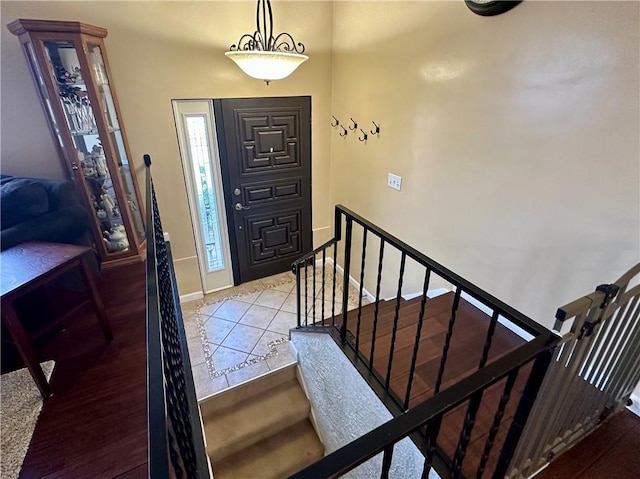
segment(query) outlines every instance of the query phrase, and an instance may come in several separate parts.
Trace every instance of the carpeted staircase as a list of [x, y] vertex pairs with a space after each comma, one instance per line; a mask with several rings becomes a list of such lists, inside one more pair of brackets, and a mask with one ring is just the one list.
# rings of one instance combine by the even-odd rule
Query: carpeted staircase
[[280, 479], [294, 473], [324, 456], [324, 449], [310, 421], [311, 406], [297, 378], [297, 365], [293, 364], [207, 398], [200, 403], [205, 431], [207, 447], [216, 479], [245, 479], [249, 478]]

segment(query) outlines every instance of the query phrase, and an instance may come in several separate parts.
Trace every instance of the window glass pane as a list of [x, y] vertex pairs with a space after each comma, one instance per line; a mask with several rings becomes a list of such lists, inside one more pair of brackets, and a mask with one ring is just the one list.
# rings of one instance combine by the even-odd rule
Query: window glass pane
[[189, 149], [190, 160], [194, 170], [194, 180], [197, 196], [199, 212], [202, 228], [203, 243], [206, 248], [208, 273], [225, 268], [223, 254], [214, 180], [212, 170], [206, 119], [206, 115], [187, 115], [185, 119], [185, 127]]
[[88, 58], [94, 73], [101, 103], [101, 108], [107, 123], [107, 128], [112, 139], [112, 143], [115, 148], [116, 162], [118, 166], [118, 173], [122, 179], [122, 184], [126, 197], [127, 205], [134, 224], [138, 241], [143, 241], [145, 234], [142, 218], [142, 214], [137, 202], [133, 180], [122, 135], [120, 129], [114, 100], [111, 92], [105, 64], [99, 45], [89, 44], [89, 54]]

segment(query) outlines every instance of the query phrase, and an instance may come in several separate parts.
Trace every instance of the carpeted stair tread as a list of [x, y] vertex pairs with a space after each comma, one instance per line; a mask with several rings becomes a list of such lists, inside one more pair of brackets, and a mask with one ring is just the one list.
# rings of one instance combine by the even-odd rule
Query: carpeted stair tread
[[308, 419], [305, 419], [251, 446], [241, 450], [220, 461], [212, 460], [214, 472], [216, 479], [283, 479], [322, 458], [324, 454], [324, 449]]
[[[310, 404], [298, 382], [297, 377], [270, 388], [256, 395], [251, 395], [232, 405], [215, 411], [204, 417], [205, 431], [207, 439], [207, 452], [212, 457], [214, 464], [242, 449], [250, 446], [302, 420], [307, 418], [310, 412]], [[265, 376], [258, 381], [269, 381], [270, 376]]]

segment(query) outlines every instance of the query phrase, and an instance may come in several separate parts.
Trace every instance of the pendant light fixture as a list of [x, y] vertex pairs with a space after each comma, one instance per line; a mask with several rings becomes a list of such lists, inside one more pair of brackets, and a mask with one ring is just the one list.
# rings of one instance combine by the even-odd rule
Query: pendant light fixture
[[235, 62], [247, 75], [257, 79], [264, 80], [268, 85], [270, 81], [282, 79], [290, 75], [301, 64], [309, 58], [304, 54], [305, 46], [301, 43], [296, 43], [292, 36], [286, 32], [280, 33], [274, 37], [272, 11], [270, 0], [257, 0], [256, 31], [252, 34], [243, 34], [238, 43], [231, 46], [229, 51], [224, 54]]

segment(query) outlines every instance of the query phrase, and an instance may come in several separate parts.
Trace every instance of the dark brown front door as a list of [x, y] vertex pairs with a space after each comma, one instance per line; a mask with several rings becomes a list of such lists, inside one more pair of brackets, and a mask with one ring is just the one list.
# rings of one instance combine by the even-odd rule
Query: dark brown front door
[[237, 284], [289, 270], [292, 262], [312, 249], [311, 192], [311, 97], [285, 97], [279, 98], [224, 99], [214, 101], [217, 129], [235, 283]]

